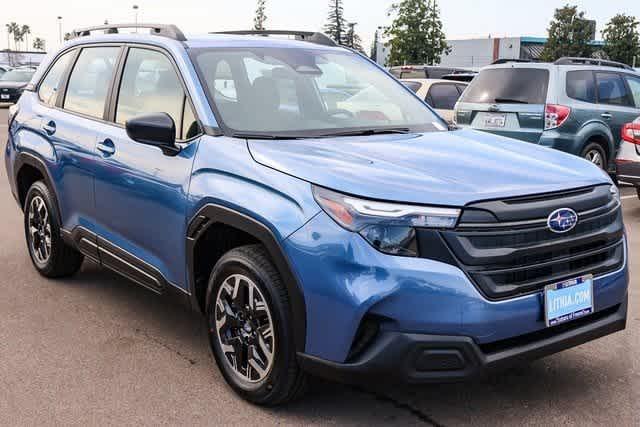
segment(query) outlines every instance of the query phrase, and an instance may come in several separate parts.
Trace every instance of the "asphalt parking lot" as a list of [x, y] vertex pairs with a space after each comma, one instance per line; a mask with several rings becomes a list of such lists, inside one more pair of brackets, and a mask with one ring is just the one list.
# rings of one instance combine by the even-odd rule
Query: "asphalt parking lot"
[[[327, 425], [513, 425], [640, 425], [640, 279], [633, 273], [640, 270], [640, 261], [634, 255], [640, 251], [640, 202], [631, 189], [623, 189], [624, 214], [630, 243], [631, 285], [627, 330], [476, 383], [419, 387], [364, 389], [314, 380], [305, 400], [284, 408], [265, 409], [249, 405], [232, 394], [215, 366], [207, 343], [205, 326], [199, 317], [87, 261], [75, 278], [58, 281], [43, 280], [32, 267], [24, 242], [22, 216], [11, 195], [2, 164], [0, 182], [0, 425], [105, 425], [157, 425], [161, 424], [220, 425]], [[0, 141], [6, 141], [7, 110], [0, 106]]]

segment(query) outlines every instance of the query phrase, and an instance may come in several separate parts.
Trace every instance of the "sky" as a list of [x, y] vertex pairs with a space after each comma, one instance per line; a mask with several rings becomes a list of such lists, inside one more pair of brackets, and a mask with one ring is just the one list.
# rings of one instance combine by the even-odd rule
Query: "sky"
[[[7, 43], [6, 23], [13, 21], [31, 26], [31, 41], [35, 36], [46, 39], [48, 50], [58, 46], [58, 16], [62, 16], [63, 33], [78, 27], [102, 24], [106, 19], [111, 23], [134, 21], [133, 4], [138, 5], [138, 20], [144, 22], [175, 23], [186, 35], [214, 31], [249, 29], [253, 26], [253, 18], [256, 5], [256, 0], [100, 0], [3, 0], [0, 15], [0, 49], [5, 48]], [[440, 0], [441, 16], [447, 38], [452, 39], [483, 37], [528, 36], [545, 36], [547, 27], [556, 7], [561, 7], [567, 2], [578, 5], [588, 18], [597, 20], [598, 35], [608, 20], [617, 13], [625, 13], [640, 17], [640, 0], [555, 0]], [[267, 0], [267, 28], [321, 31], [328, 12], [328, 0]], [[358, 24], [356, 28], [363, 40], [364, 47], [368, 51], [377, 27], [391, 24], [391, 18], [387, 15], [393, 0], [344, 0], [345, 18]]]

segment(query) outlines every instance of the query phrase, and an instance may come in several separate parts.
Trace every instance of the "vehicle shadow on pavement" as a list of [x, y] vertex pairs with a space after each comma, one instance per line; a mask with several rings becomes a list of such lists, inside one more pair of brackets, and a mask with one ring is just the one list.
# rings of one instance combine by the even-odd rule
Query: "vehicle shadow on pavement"
[[[579, 423], [581, 419], [574, 409], [581, 408], [590, 412], [591, 422], [598, 422], [613, 413], [614, 409], [599, 401], [602, 394], [619, 394], [619, 406], [614, 410], [620, 417], [632, 416], [634, 404], [625, 368], [631, 362], [618, 360], [616, 369], [609, 366], [605, 375], [602, 368], [610, 362], [602, 353], [607, 354], [607, 338], [528, 365], [520, 366], [477, 382], [439, 385], [411, 386], [349, 386], [311, 378], [309, 391], [303, 399], [285, 407], [263, 409], [241, 402], [225, 384], [214, 363], [209, 349], [205, 324], [201, 316], [186, 309], [165, 297], [160, 297], [94, 264], [86, 263], [76, 277], [59, 282], [59, 286], [80, 292], [106, 312], [107, 317], [117, 318], [123, 334], [149, 342], [163, 352], [171, 352], [193, 368], [193, 381], [215, 381], [218, 391], [226, 394], [225, 398], [287, 424], [327, 423], [350, 424], [398, 424], [457, 425], [461, 424], [498, 425], [520, 424], [523, 420], [523, 411], [527, 411], [527, 420], [543, 422], [551, 414], [563, 423]], [[615, 358], [615, 346], [609, 354], [611, 361]], [[573, 409], [566, 412], [565, 406]]]

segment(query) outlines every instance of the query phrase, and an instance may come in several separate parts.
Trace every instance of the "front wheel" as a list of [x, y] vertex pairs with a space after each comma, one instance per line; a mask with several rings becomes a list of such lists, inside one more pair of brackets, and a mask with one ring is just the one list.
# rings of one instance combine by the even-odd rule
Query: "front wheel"
[[605, 152], [601, 145], [597, 143], [589, 143], [584, 149], [582, 153], [582, 157], [587, 160], [604, 170], [606, 170], [608, 165], [607, 161], [607, 157]]
[[218, 366], [228, 384], [240, 395], [247, 400], [260, 405], [276, 405], [288, 402], [303, 394], [306, 382], [305, 374], [298, 367], [291, 325], [288, 294], [277, 271], [271, 262], [264, 248], [258, 244], [234, 249], [225, 254], [217, 263], [211, 275], [207, 295], [207, 315], [210, 344]]

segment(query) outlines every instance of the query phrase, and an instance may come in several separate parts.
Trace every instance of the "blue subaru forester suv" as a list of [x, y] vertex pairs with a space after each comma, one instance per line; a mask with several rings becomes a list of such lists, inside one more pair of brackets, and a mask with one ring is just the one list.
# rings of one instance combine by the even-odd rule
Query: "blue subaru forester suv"
[[627, 308], [627, 250], [619, 196], [609, 177], [592, 163], [560, 152], [476, 131], [452, 129], [408, 89], [365, 57], [334, 44], [322, 34], [277, 32], [217, 34], [188, 39], [173, 25], [145, 25], [151, 34], [119, 34], [120, 25], [75, 30], [73, 39], [45, 61], [10, 114], [6, 166], [14, 195], [22, 209], [28, 251], [36, 269], [47, 278], [65, 277], [78, 271], [85, 258], [113, 270], [156, 293], [170, 295], [205, 314], [213, 354], [225, 379], [242, 397], [265, 406], [287, 402], [302, 393], [308, 373], [350, 382], [389, 381], [420, 383], [469, 379], [512, 364], [547, 355], [625, 328]]

